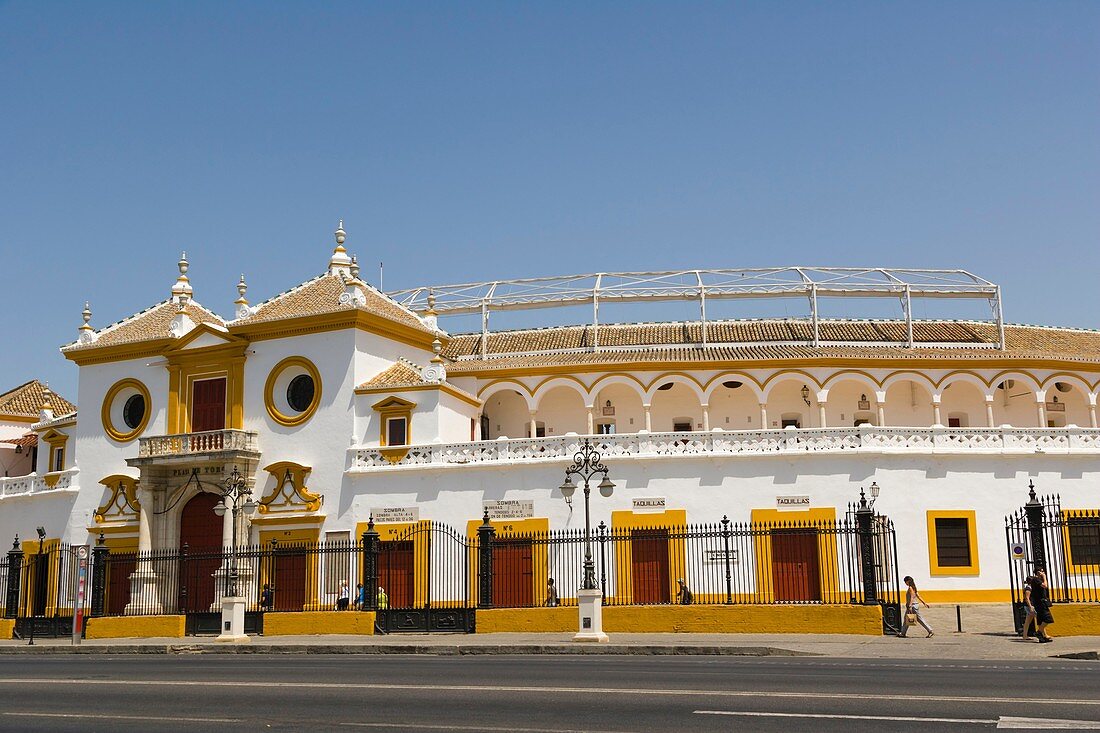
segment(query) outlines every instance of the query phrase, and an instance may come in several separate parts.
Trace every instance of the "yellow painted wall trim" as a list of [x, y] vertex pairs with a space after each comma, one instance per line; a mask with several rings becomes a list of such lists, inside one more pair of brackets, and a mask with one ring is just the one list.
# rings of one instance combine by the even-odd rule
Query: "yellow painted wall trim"
[[0, 618], [0, 639], [5, 640], [9, 640], [13, 638], [15, 625], [15, 619]]
[[[927, 589], [922, 587], [920, 591], [921, 597], [929, 603], [951, 604], [974, 603], [1011, 603], [1011, 589], [940, 590], [934, 589]], [[1006, 615], [1011, 613], [1006, 610]]]
[[116, 474], [104, 478], [99, 482], [111, 492], [108, 498], [93, 513], [94, 523], [99, 524], [108, 521], [137, 521], [140, 503], [136, 495], [138, 479], [122, 474]]
[[1100, 602], [1091, 604], [1054, 604], [1051, 609], [1055, 622], [1051, 627], [1053, 635], [1062, 636], [1100, 636]]
[[[882, 635], [882, 619], [880, 606], [832, 605], [688, 605], [603, 607], [603, 628], [609, 633], [789, 633]], [[578, 609], [574, 607], [551, 608], [483, 609], [477, 611], [476, 623], [477, 633], [522, 632], [572, 632], [578, 629]]]
[[90, 639], [138, 638], [184, 638], [186, 617], [182, 615], [170, 615], [168, 616], [130, 616], [89, 618], [86, 622], [85, 638]]
[[315, 612], [290, 612], [286, 613], [272, 612], [266, 613], [263, 620], [264, 636], [313, 635], [338, 634], [343, 635], [370, 635], [374, 634], [375, 613], [371, 611], [319, 611]]

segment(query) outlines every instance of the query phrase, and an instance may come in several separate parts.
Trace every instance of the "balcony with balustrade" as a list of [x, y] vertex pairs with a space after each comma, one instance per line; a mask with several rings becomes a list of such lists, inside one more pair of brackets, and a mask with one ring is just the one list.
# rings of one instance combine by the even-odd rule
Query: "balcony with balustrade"
[[34, 473], [17, 477], [0, 477], [0, 499], [6, 499], [14, 497], [27, 496], [74, 491], [78, 490], [77, 477], [78, 469], [74, 468], [41, 476]]
[[[1020, 428], [878, 427], [866, 424], [847, 428], [787, 428], [770, 430], [640, 433], [589, 436], [603, 456], [661, 460], [705, 456], [739, 458], [819, 454], [1006, 455], [1042, 454], [1100, 456], [1100, 428]], [[571, 460], [586, 436], [568, 435], [529, 439], [503, 439], [447, 444], [414, 445], [398, 458], [391, 449], [356, 447], [349, 449], [351, 473], [424, 468], [455, 467], [491, 464], [522, 464]]]
[[192, 463], [196, 461], [227, 461], [239, 458], [256, 460], [260, 454], [257, 433], [231, 429], [169, 435], [152, 436], [139, 438], [138, 457], [127, 460], [131, 466], [140, 466], [155, 463]]

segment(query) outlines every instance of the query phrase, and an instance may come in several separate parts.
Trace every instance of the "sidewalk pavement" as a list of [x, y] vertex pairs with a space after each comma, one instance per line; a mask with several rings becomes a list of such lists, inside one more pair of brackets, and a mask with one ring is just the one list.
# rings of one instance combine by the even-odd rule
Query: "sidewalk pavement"
[[[69, 639], [36, 639], [33, 648], [24, 641], [0, 641], [0, 655], [34, 653], [177, 654], [200, 653], [263, 654], [437, 654], [441, 655], [506, 654], [624, 654], [656, 655], [687, 654], [758, 656], [821, 656], [845, 658], [894, 658], [972, 660], [1041, 660], [1067, 654], [1086, 659], [1100, 658], [1100, 636], [1057, 637], [1051, 645], [1022, 640], [1012, 632], [1008, 608], [1002, 604], [974, 604], [961, 606], [963, 633], [956, 632], [956, 606], [938, 605], [923, 614], [936, 633], [930, 640], [919, 626], [910, 629], [908, 638], [826, 634], [612, 634], [608, 644], [574, 643], [571, 634], [551, 633], [437, 634], [397, 634], [382, 636], [351, 636], [341, 635], [254, 637], [246, 644], [222, 644], [209, 637], [86, 640], [74, 647]], [[1050, 631], [1057, 635], [1057, 622]]]

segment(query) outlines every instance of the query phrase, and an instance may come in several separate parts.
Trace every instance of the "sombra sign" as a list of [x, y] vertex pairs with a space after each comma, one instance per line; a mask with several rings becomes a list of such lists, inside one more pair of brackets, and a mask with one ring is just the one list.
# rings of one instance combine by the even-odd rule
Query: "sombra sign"
[[534, 500], [487, 500], [483, 502], [483, 506], [491, 520], [529, 518], [534, 516]]

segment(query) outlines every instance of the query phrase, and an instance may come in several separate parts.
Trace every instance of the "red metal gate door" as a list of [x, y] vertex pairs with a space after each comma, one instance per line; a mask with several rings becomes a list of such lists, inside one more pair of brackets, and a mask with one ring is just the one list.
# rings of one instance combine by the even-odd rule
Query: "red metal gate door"
[[667, 530], [632, 530], [630, 543], [632, 592], [634, 604], [660, 604], [669, 603], [671, 595], [669, 565], [669, 534]]
[[181, 567], [180, 590], [180, 608], [186, 612], [209, 612], [215, 596], [216, 574], [221, 564], [222, 544], [222, 520], [214, 512], [214, 507], [220, 500], [220, 496], [212, 493], [200, 493], [193, 497], [184, 507], [181, 513], [180, 528], [180, 547], [187, 546], [187, 556]]
[[776, 602], [813, 602], [821, 600], [818, 541], [816, 530], [774, 530], [771, 535], [773, 588]]

